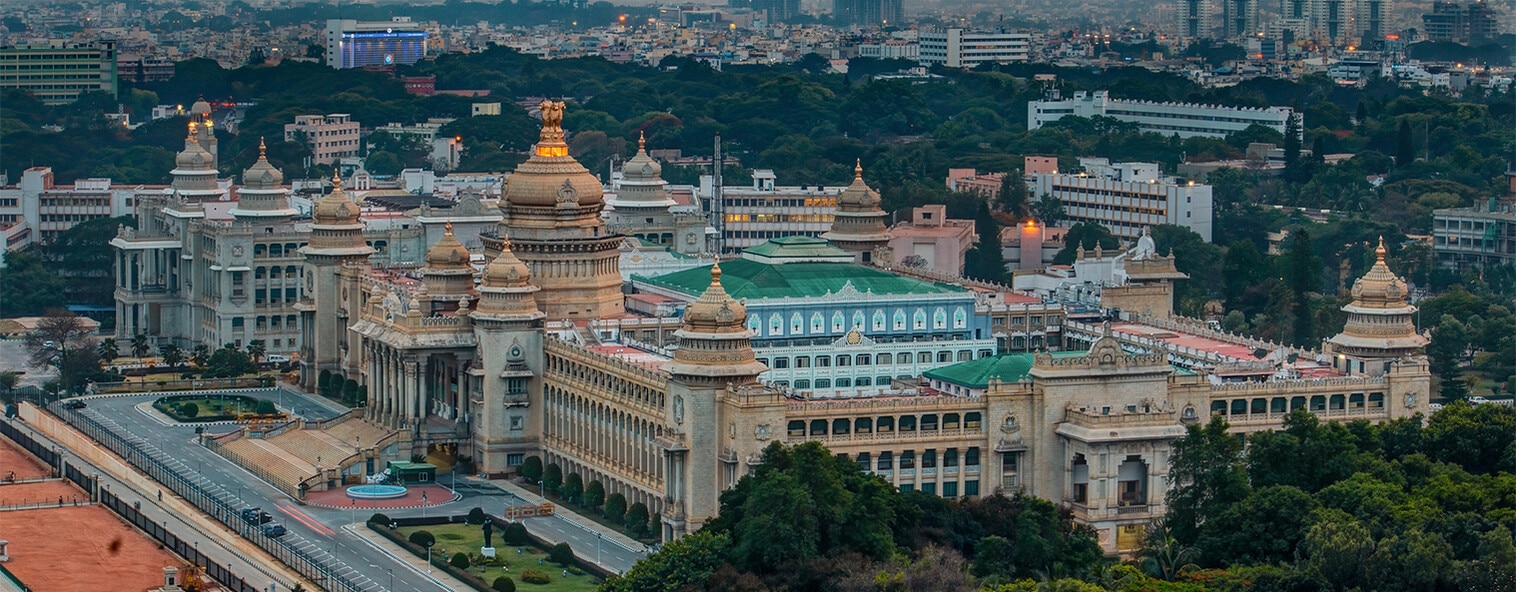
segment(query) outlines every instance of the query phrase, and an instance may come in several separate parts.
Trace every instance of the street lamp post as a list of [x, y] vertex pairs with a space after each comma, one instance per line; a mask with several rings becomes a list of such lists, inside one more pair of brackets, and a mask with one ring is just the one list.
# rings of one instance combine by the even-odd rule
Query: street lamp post
[[431, 559], [432, 551], [432, 546], [436, 543], [432, 543], [427, 545], [427, 560], [428, 574], [432, 574], [432, 563]]
[[601, 551], [604, 534], [597, 531], [597, 565], [601, 565]]

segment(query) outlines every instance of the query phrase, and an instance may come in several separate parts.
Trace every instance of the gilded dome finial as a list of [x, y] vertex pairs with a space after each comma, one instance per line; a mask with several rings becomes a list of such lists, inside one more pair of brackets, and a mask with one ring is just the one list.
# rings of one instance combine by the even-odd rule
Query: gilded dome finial
[[855, 165], [855, 179], [862, 179], [863, 170], [861, 166], [861, 158], [858, 158]]
[[188, 141], [196, 141], [198, 138], [198, 129], [197, 125], [194, 121], [190, 121], [188, 125]]
[[333, 178], [334, 192], [341, 190], [342, 186], [342, 182], [337, 170], [334, 168], [333, 174]]
[[446, 220], [444, 226], [446, 236], [453, 236], [453, 226], [450, 220]]
[[638, 143], [639, 151], [645, 150], [645, 133], [639, 130], [639, 136]]
[[260, 159], [266, 158], [266, 145], [263, 137], [260, 135], [259, 154]]
[[715, 257], [713, 265], [711, 269], [712, 285], [719, 286], [720, 284], [720, 278], [722, 274], [719, 264], [719, 255]]
[[1379, 238], [1378, 245], [1375, 251], [1378, 263], [1384, 263], [1387, 252], [1382, 234]]

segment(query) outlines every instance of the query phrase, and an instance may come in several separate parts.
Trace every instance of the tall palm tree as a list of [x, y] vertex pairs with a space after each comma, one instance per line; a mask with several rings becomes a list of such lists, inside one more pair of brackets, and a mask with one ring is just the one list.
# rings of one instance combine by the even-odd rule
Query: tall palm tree
[[246, 347], [246, 352], [252, 359], [255, 364], [260, 363], [263, 357], [266, 353], [266, 348], [264, 340], [260, 339], [254, 339], [249, 342]]
[[105, 338], [97, 345], [97, 354], [104, 364], [108, 365], [120, 356], [117, 341], [113, 338]]
[[203, 344], [196, 344], [189, 359], [198, 367], [205, 367], [210, 358], [211, 353], [207, 345]]
[[161, 354], [164, 364], [171, 369], [175, 368], [182, 364], [185, 358], [183, 350], [175, 344], [170, 343], [161, 348]]
[[134, 357], [139, 358], [145, 357], [150, 350], [147, 336], [143, 334], [138, 334], [133, 337], [130, 348]]

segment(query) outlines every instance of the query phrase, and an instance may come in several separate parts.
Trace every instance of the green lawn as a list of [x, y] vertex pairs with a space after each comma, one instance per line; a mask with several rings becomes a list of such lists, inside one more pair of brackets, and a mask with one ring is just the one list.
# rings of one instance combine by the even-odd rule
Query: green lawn
[[[511, 568], [508, 573], [500, 566], [491, 566], [485, 569], [480, 577], [487, 583], [492, 583], [498, 576], [507, 575], [517, 582], [518, 590], [544, 592], [586, 592], [595, 590], [600, 580], [596, 576], [589, 574], [563, 576], [564, 568], [545, 560], [546, 553], [532, 546], [512, 547], [504, 544], [500, 530], [496, 528], [493, 538], [498, 558]], [[477, 525], [453, 524], [443, 524], [400, 528], [395, 531], [405, 538], [417, 530], [427, 530], [437, 538], [433, 553], [449, 558], [455, 553], [463, 552], [476, 557], [483, 542], [482, 527]], [[551, 583], [538, 585], [522, 582], [520, 572], [530, 568], [548, 573], [552, 579]], [[470, 567], [470, 573], [481, 575], [479, 567]]]
[[[223, 415], [235, 415], [239, 413], [249, 413], [253, 412], [257, 399], [240, 395], [228, 395], [223, 397], [182, 400], [175, 400], [165, 403], [155, 401], [154, 405], [159, 411], [163, 412], [180, 421], [196, 421], [196, 418], [188, 418], [180, 416], [177, 412], [180, 407], [186, 403], [194, 403], [198, 409], [197, 417], [211, 417]], [[172, 409], [164, 409], [166, 404]]]

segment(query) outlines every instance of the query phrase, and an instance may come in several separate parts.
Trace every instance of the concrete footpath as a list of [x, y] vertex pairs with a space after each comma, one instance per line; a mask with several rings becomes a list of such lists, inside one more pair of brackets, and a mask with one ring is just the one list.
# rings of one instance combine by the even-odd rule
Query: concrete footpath
[[[273, 583], [286, 590], [298, 583], [310, 590], [321, 589], [218, 521], [203, 513], [192, 504], [176, 495], [88, 437], [26, 402], [18, 407], [21, 422], [12, 422], [17, 428], [34, 436], [60, 445], [77, 457], [69, 462], [82, 462], [99, 471], [104, 480], [101, 484], [120, 497], [140, 499], [141, 511], [182, 539], [195, 543], [197, 549], [219, 563], [228, 567], [249, 583], [266, 590]], [[253, 573], [244, 573], [249, 565], [254, 569]]]
[[[455, 590], [463, 591], [472, 589], [472, 587], [443, 570], [428, 565], [425, 559], [420, 557], [369, 528], [366, 524], [355, 523], [340, 527], [368, 545], [396, 559], [416, 574], [431, 580], [438, 585]], [[375, 578], [377, 582], [382, 580]]]
[[578, 527], [601, 535], [608, 542], [634, 552], [642, 552], [647, 549], [647, 545], [611, 528], [605, 526], [591, 519], [578, 514], [565, 506], [548, 500], [513, 481], [504, 479], [492, 479], [487, 481], [505, 490], [531, 504], [538, 505], [545, 503], [555, 503], [554, 515]]

